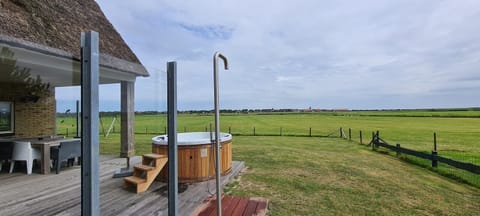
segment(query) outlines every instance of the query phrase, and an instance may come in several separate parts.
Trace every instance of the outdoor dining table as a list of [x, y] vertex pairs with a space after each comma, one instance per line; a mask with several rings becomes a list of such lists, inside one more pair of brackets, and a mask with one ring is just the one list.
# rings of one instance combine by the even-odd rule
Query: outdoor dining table
[[41, 156], [41, 173], [44, 174], [49, 174], [50, 172], [50, 148], [55, 146], [59, 146], [61, 142], [77, 140], [81, 140], [78, 138], [69, 138], [51, 139], [47, 138], [45, 139], [37, 139], [29, 140], [31, 144], [31, 146], [36, 148], [40, 148]]

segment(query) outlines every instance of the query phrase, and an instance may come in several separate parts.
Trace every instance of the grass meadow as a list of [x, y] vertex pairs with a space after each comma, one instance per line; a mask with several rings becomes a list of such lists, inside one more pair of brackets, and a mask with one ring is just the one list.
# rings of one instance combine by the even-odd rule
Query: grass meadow
[[[441, 165], [434, 169], [429, 167], [429, 162], [405, 156], [397, 158], [394, 153], [380, 149], [373, 152], [368, 146], [358, 144], [359, 130], [363, 130], [364, 144], [371, 140], [371, 132], [379, 129], [382, 138], [392, 144], [399, 143], [404, 147], [427, 152], [433, 150], [433, 132], [437, 133], [438, 149], [439, 155], [480, 165], [480, 111], [445, 112], [356, 112], [334, 113], [230, 114], [221, 116], [222, 132], [230, 130], [234, 134], [233, 147], [233, 159], [245, 161], [248, 169], [225, 189], [226, 193], [242, 196], [258, 196], [270, 199], [270, 215], [477, 215], [480, 210], [480, 176]], [[136, 115], [136, 151], [138, 155], [151, 152], [151, 138], [156, 135], [165, 133], [166, 115]], [[178, 131], [204, 131], [214, 120], [212, 115], [182, 114], [178, 116]], [[100, 152], [104, 154], [120, 154], [119, 121], [115, 121], [115, 132], [106, 137], [101, 136]], [[57, 120], [59, 134], [68, 129], [70, 134], [75, 131], [73, 118], [65, 117]], [[352, 129], [352, 141], [338, 138], [340, 127]], [[113, 117], [102, 116], [103, 127], [107, 130]], [[311, 129], [313, 137], [308, 137]], [[253, 136], [253, 127], [257, 136]]]
[[[437, 150], [440, 155], [472, 163], [480, 164], [480, 111], [437, 111], [433, 112], [421, 111], [371, 111], [363, 112], [313, 113], [307, 113], [255, 114], [225, 114], [221, 116], [221, 130], [226, 132], [230, 130], [235, 135], [253, 135], [255, 130], [255, 135], [309, 136], [311, 131], [312, 136], [338, 136], [340, 126], [347, 132], [351, 127], [353, 140], [359, 141], [359, 134], [361, 129], [364, 142], [369, 142], [373, 131], [380, 131], [380, 137], [392, 144], [400, 143], [403, 147], [426, 152], [433, 151], [433, 133], [437, 132]], [[135, 133], [140, 134], [146, 134], [157, 135], [165, 133], [166, 115], [136, 115]], [[178, 131], [202, 131], [209, 130], [209, 125], [215, 121], [212, 115], [180, 114], [178, 118]], [[63, 135], [69, 130], [69, 135], [73, 135], [75, 130], [75, 119], [71, 117], [57, 119], [58, 133]], [[113, 117], [109, 116], [102, 116], [102, 128], [108, 129]], [[118, 118], [114, 125], [114, 132], [118, 133], [120, 127]], [[137, 140], [140, 145], [150, 144], [150, 140]]]

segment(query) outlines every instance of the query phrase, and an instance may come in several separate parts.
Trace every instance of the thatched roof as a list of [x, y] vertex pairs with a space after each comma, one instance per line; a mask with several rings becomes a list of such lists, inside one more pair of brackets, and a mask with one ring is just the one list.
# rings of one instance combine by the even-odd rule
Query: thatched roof
[[94, 0], [0, 0], [0, 41], [8, 41], [52, 53], [56, 55], [64, 56], [66, 53], [78, 59], [80, 54], [80, 33], [93, 30], [99, 32], [100, 38], [100, 64], [109, 67], [125, 71], [134, 73], [141, 76], [148, 76], [148, 73], [135, 55], [105, 16], [98, 5]]

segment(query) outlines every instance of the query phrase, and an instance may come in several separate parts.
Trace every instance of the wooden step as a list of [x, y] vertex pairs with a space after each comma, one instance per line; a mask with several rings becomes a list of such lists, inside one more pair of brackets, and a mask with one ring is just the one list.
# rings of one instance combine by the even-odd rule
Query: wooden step
[[124, 178], [125, 182], [132, 183], [130, 184], [138, 185], [144, 183], [146, 183], [146, 179], [141, 178], [134, 176], [128, 176], [130, 177], [126, 177]]
[[142, 165], [134, 165], [134, 171], [133, 176], [127, 177], [125, 179], [125, 187], [131, 185], [135, 186], [135, 192], [140, 193], [146, 191], [151, 184], [152, 184], [156, 177], [161, 171], [165, 166], [168, 160], [168, 159], [165, 155], [153, 154], [144, 154], [142, 160]]
[[145, 165], [136, 165], [135, 164], [134, 169], [144, 171], [148, 171], [153, 170], [156, 168], [151, 166]]
[[143, 156], [144, 158], [155, 159], [165, 158], [166, 156], [167, 155], [163, 155], [150, 153], [151, 154], [144, 154]]

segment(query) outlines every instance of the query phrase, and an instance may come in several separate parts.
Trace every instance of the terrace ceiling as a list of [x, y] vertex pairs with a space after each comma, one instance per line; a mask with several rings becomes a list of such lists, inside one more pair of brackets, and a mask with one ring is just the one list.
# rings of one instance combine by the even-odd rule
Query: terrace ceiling
[[29, 68], [32, 75], [42, 75], [55, 86], [79, 85], [80, 36], [81, 32], [94, 31], [98, 32], [100, 36], [99, 47], [100, 79], [100, 83], [114, 83], [122, 81], [134, 81], [137, 76], [149, 76], [149, 74], [133, 52], [105, 16], [98, 5], [94, 0], [64, 0], [60, 1], [40, 0], [33, 1], [25, 0], [0, 0], [0, 45], [8, 47], [14, 51], [18, 66]]
[[[23, 48], [10, 46], [0, 43], [2, 49], [6, 48], [14, 53], [14, 56], [0, 56], [6, 60], [10, 60], [15, 61], [17, 67], [21, 69], [25, 68], [29, 71], [30, 77], [34, 78], [40, 76], [43, 82], [48, 83], [53, 87], [74, 86], [80, 85], [80, 61], [76, 59], [52, 55], [34, 51]], [[135, 81], [137, 75], [127, 72], [112, 68], [101, 64], [100, 67], [100, 84], [118, 83], [121, 81]], [[1, 70], [0, 78], [0, 82], [12, 82], [6, 75], [6, 71]], [[5, 68], [5, 65], [0, 65], [0, 68]], [[102, 63], [102, 58], [99, 59]]]

